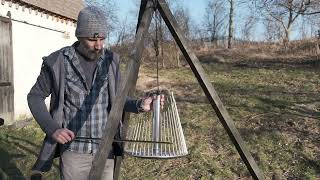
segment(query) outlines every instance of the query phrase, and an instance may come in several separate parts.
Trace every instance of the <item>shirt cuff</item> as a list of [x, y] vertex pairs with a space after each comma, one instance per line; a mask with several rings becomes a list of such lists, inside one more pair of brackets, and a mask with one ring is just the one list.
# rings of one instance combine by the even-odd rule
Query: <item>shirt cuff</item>
[[138, 112], [138, 113], [145, 112], [145, 111], [142, 106], [142, 102], [143, 104], [144, 99], [140, 99], [136, 101], [136, 105]]

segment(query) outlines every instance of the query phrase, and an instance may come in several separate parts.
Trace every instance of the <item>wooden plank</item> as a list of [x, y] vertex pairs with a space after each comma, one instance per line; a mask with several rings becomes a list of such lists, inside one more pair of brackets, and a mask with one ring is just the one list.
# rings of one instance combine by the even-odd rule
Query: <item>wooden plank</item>
[[[13, 68], [13, 54], [12, 37], [12, 22], [10, 18], [10, 21], [8, 25], [9, 26], [8, 29], [9, 33], [9, 37], [8, 41], [9, 39], [8, 46], [9, 44], [8, 51], [8, 74], [9, 78], [8, 76], [8, 81], [12, 83], [13, 85], [13, 82], [14, 78], [13, 80], [14, 75]], [[13, 86], [12, 87], [13, 89]]]
[[197, 79], [219, 119], [231, 139], [242, 159], [245, 163], [249, 171], [254, 179], [263, 179], [263, 176], [253, 158], [247, 149], [241, 137], [232, 120], [216, 92], [213, 86], [209, 80], [208, 80], [207, 76], [198, 59], [194, 53], [188, 45], [187, 39], [185, 38], [169, 8], [165, 0], [158, 0], [158, 9], [161, 15], [165, 22], [178, 45], [183, 54], [190, 66]]
[[0, 90], [0, 99], [1, 97], [0, 106], [0, 118], [2, 118], [5, 120], [5, 124], [12, 124], [13, 122], [13, 116], [14, 112], [13, 103], [13, 88], [9, 86], [10, 87], [6, 86], [8, 87], [1, 87]]
[[9, 124], [13, 123], [14, 111], [14, 97], [13, 74], [13, 67], [12, 44], [12, 27], [11, 20], [8, 18], [0, 17], [0, 30], [1, 28], [0, 35], [0, 101], [1, 99], [0, 106], [0, 117], [4, 119], [5, 120], [5, 124]]
[[[134, 48], [130, 55], [130, 60], [127, 65], [126, 70], [127, 73], [121, 81], [120, 83], [119, 92], [116, 96], [115, 101], [112, 106], [104, 132], [101, 143], [100, 143], [98, 151], [94, 158], [93, 163], [89, 175], [89, 180], [97, 180], [101, 179], [102, 173], [106, 162], [106, 158], [108, 154], [111, 149], [113, 138], [117, 131], [117, 127], [121, 119], [125, 101], [129, 91], [136, 82], [138, 75], [142, 53], [144, 49], [144, 39], [150, 25], [153, 12], [153, 9], [147, 8], [144, 12], [141, 21], [140, 25], [137, 32], [134, 44]], [[148, 1], [147, 7], [151, 7], [151, 1]]]
[[0, 87], [3, 86], [11, 86], [13, 84], [10, 82], [0, 82]]
[[114, 168], [114, 175], [113, 173], [114, 180], [118, 180], [120, 176], [120, 171], [123, 158], [122, 156], [116, 156], [114, 160], [115, 161]]

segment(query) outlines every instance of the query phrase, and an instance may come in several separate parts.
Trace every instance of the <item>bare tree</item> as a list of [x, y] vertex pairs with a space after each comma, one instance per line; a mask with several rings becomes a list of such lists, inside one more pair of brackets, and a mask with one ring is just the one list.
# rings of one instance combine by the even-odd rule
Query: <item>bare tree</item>
[[319, 14], [320, 12], [318, 8], [320, 7], [319, 2], [319, 0], [260, 0], [254, 2], [258, 3], [258, 6], [264, 17], [266, 21], [275, 21], [280, 25], [281, 25], [282, 32], [282, 36], [281, 37], [283, 41], [284, 45], [285, 45], [289, 42], [290, 38], [290, 33], [294, 25], [294, 24], [301, 15], [312, 15]]
[[311, 36], [309, 32], [311, 30], [307, 27], [310, 26], [310, 22], [303, 16], [302, 17], [301, 16], [302, 20], [299, 28], [300, 34], [301, 39], [306, 39]]
[[217, 45], [217, 41], [219, 37], [223, 35], [224, 31], [222, 30], [225, 24], [226, 17], [227, 15], [225, 7], [225, 1], [223, 0], [212, 0], [208, 2], [207, 5], [204, 17], [204, 25], [207, 32], [210, 37], [210, 41]]
[[[162, 67], [166, 67], [164, 60], [169, 61], [171, 60], [175, 65], [179, 67], [181, 63], [180, 60], [180, 50], [174, 41], [174, 40], [169, 30], [160, 16], [159, 16], [155, 12], [155, 17], [150, 27], [149, 32], [153, 34], [152, 36], [155, 37], [155, 23], [157, 19], [158, 25], [158, 29], [157, 34], [158, 32], [158, 37], [159, 49], [162, 60]], [[181, 0], [172, 0], [167, 2], [182, 32], [186, 37], [186, 38], [190, 39], [191, 35], [192, 22], [190, 16], [189, 10], [181, 6]], [[164, 53], [165, 50], [168, 53]]]
[[115, 30], [116, 26], [116, 22], [118, 21], [118, 18], [116, 14], [117, 7], [115, 1], [113, 0], [85, 0], [85, 4], [87, 5], [91, 5], [99, 7], [105, 12], [105, 14], [107, 21], [107, 33], [106, 31], [107, 37], [106, 36], [107, 41], [106, 42], [108, 46], [110, 43], [110, 37], [111, 33]]
[[300, 14], [303, 15], [313, 15], [320, 14], [320, 4], [319, 0], [303, 0], [303, 7], [297, 11], [295, 12]]
[[265, 31], [264, 35], [267, 41], [269, 42], [273, 42], [279, 40], [279, 37], [280, 39], [282, 35], [281, 30], [281, 26], [276, 22], [269, 19], [266, 19], [263, 23], [265, 27]]
[[242, 37], [244, 40], [248, 40], [250, 41], [252, 37], [252, 32], [254, 28], [258, 21], [258, 19], [254, 13], [251, 13], [249, 16], [244, 19], [244, 23], [241, 31], [242, 35]]
[[[190, 39], [191, 29], [190, 31], [191, 25], [191, 21], [190, 14], [188, 10], [188, 9], [182, 7], [178, 5], [174, 10], [174, 16], [177, 21], [179, 27], [180, 27], [186, 38]], [[181, 66], [180, 57], [180, 50], [177, 45], [175, 46], [176, 50], [176, 59], [175, 57], [177, 64], [175, 64], [179, 67]]]
[[234, 38], [234, 8], [235, 0], [228, 0], [229, 4], [229, 21], [228, 36], [228, 49], [232, 48], [232, 43], [234, 42], [232, 42]]
[[133, 24], [129, 24], [127, 20], [127, 18], [124, 19], [124, 20], [117, 25], [115, 29], [116, 39], [115, 45], [118, 46], [120, 46], [124, 44], [127, 44], [133, 41], [134, 35], [134, 28], [136, 28], [131, 25]]
[[318, 33], [318, 30], [320, 30], [320, 14], [315, 14], [311, 16], [307, 15], [306, 17], [304, 14], [302, 21], [307, 24], [305, 28], [309, 28], [310, 36], [308, 37], [316, 37]]
[[191, 24], [190, 38], [193, 40], [204, 40], [207, 36], [207, 32], [208, 34], [207, 28], [203, 28], [205, 23], [207, 22], [204, 21], [200, 23], [197, 23], [195, 22]]
[[[171, 35], [164, 22], [161, 16], [157, 11], [153, 16], [152, 19], [148, 32], [148, 33], [145, 38], [145, 44], [144, 44], [147, 49], [153, 48], [153, 50], [151, 51], [145, 51], [145, 55], [149, 57], [151, 57], [150, 55], [154, 54], [158, 51], [159, 52], [158, 56], [158, 60], [162, 63], [162, 68], [166, 68], [166, 61], [168, 62], [169, 59], [163, 57], [168, 54], [164, 52], [165, 42], [167, 41], [171, 41], [172, 39]], [[139, 0], [138, 1], [134, 1], [134, 5], [130, 12], [129, 10], [130, 15], [134, 17], [138, 17], [138, 13], [140, 8], [140, 3], [142, 2]], [[128, 27], [127, 23], [122, 24], [124, 25], [119, 26], [118, 30], [117, 28], [118, 34], [118, 38], [122, 39], [121, 38], [122, 36], [127, 33]], [[171, 5], [175, 3], [177, 1], [169, 1], [169, 5]], [[154, 62], [155, 62], [155, 60], [150, 58], [147, 60]], [[134, 37], [134, 34], [129, 33], [132, 37], [130, 38]], [[136, 21], [132, 24], [136, 25]]]
[[174, 16], [177, 21], [179, 26], [184, 34], [187, 38], [190, 36], [190, 25], [191, 21], [190, 14], [188, 10], [188, 9], [181, 7], [176, 7], [176, 9], [174, 11]]

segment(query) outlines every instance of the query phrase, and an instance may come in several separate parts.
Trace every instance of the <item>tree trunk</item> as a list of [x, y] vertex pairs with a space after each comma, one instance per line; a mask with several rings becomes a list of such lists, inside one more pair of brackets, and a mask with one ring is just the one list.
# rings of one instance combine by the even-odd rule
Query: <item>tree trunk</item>
[[283, 38], [283, 45], [286, 51], [288, 48], [289, 41], [290, 35], [290, 29], [288, 28], [285, 29], [285, 34]]
[[180, 50], [178, 46], [179, 45], [175, 45], [176, 58], [177, 66], [178, 67], [180, 67]]
[[234, 14], [234, 0], [229, 0], [230, 4], [229, 19], [229, 28], [228, 43], [228, 49], [231, 49], [232, 48], [232, 44], [234, 31], [234, 16], [233, 18]]

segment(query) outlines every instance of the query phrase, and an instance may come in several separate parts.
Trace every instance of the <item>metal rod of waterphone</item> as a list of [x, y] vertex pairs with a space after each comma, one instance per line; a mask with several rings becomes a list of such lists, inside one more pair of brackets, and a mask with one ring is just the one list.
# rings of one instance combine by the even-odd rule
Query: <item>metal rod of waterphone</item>
[[157, 155], [159, 155], [159, 143], [158, 143], [160, 140], [160, 95], [158, 92], [157, 97], [157, 98], [153, 103], [153, 112], [154, 110], [153, 117], [153, 129], [152, 133], [153, 141], [157, 143], [154, 143], [153, 152], [154, 153]]

